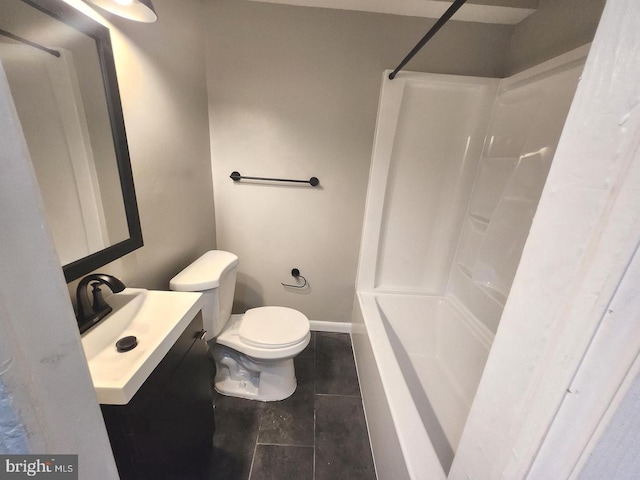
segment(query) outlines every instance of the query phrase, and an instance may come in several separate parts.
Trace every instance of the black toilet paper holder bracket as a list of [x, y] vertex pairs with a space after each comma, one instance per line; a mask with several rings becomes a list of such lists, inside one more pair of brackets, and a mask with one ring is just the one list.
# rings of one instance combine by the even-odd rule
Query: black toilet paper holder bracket
[[291, 274], [294, 278], [298, 279], [300, 278], [305, 282], [301, 285], [296, 285], [281, 283], [284, 287], [295, 288], [299, 289], [303, 288], [307, 285], [307, 281], [305, 277], [300, 274], [300, 270], [296, 268], [291, 269]]

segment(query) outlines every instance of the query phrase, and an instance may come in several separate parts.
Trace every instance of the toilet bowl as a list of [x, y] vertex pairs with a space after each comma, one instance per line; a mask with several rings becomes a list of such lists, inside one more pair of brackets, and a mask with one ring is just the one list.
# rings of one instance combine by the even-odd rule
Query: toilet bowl
[[292, 395], [296, 388], [296, 382], [293, 358], [307, 346], [310, 340], [310, 334], [306, 317], [298, 311], [283, 307], [262, 307], [248, 310], [244, 315], [232, 315], [221, 334], [217, 338], [212, 350], [217, 369], [214, 385], [217, 391], [224, 394], [246, 398], [255, 398], [265, 401], [280, 400]]
[[172, 279], [169, 286], [172, 290], [201, 292], [204, 298], [203, 319], [207, 342], [216, 367], [214, 386], [217, 391], [225, 395], [264, 401], [282, 400], [293, 394], [297, 385], [293, 360], [310, 342], [310, 330], [309, 321], [305, 315], [291, 308], [272, 306], [253, 308], [243, 314], [231, 315], [238, 260], [237, 256], [229, 252], [213, 250], [204, 254]]

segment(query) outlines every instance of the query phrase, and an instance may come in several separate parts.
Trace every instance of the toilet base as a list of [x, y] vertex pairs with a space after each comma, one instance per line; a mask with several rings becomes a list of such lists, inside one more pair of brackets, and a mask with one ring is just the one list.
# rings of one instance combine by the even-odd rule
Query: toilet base
[[282, 400], [289, 397], [295, 392], [297, 385], [295, 374], [293, 358], [281, 360], [259, 360], [249, 357], [223, 345], [215, 344], [212, 349], [212, 353], [216, 366], [216, 373], [214, 385], [216, 391], [224, 395], [267, 402]]

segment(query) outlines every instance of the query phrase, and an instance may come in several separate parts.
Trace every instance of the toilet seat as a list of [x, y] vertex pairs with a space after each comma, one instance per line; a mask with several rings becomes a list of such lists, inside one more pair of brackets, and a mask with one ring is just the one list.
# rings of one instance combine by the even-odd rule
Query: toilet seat
[[[266, 330], [270, 330], [271, 320], [265, 321], [265, 316], [262, 315], [264, 308], [264, 313], [276, 314], [278, 309], [291, 310], [284, 307], [261, 307], [249, 310], [244, 314], [232, 315], [222, 331], [215, 340], [218, 344], [224, 345], [257, 360], [271, 360], [292, 358], [303, 350], [308, 344], [311, 338], [309, 321], [305, 315], [300, 312], [293, 310], [297, 319], [291, 322], [294, 326], [291, 332], [283, 332], [283, 336], [278, 338], [276, 333], [265, 333]], [[287, 320], [282, 322], [275, 320], [279, 327], [274, 327], [273, 332], [281, 332], [283, 328], [286, 329]], [[249, 313], [250, 324], [257, 323], [262, 325], [255, 325], [243, 328], [244, 323]], [[275, 343], [263, 344], [270, 334]], [[240, 330], [248, 340], [241, 338]], [[284, 316], [288, 317], [293, 312], [286, 312]], [[265, 336], [260, 336], [261, 331]], [[287, 334], [292, 335], [287, 338]], [[255, 316], [254, 320], [250, 319]]]
[[285, 348], [297, 344], [303, 340], [309, 332], [309, 320], [300, 312], [291, 308], [270, 306], [250, 309], [244, 315], [238, 333], [240, 340], [246, 344], [255, 347], [269, 349]]

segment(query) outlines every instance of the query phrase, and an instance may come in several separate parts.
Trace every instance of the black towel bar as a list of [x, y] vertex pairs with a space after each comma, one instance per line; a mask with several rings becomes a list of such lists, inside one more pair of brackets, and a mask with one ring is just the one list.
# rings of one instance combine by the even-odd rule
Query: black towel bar
[[230, 177], [233, 181], [237, 181], [245, 179], [250, 180], [272, 181], [281, 182], [307, 183], [314, 187], [319, 185], [319, 179], [316, 177], [312, 177], [308, 180], [283, 179], [279, 178], [251, 177], [253, 176], [242, 176], [239, 172], [235, 171], [231, 173]]

